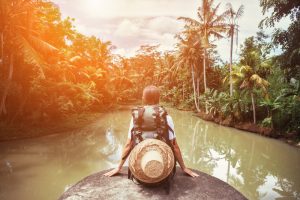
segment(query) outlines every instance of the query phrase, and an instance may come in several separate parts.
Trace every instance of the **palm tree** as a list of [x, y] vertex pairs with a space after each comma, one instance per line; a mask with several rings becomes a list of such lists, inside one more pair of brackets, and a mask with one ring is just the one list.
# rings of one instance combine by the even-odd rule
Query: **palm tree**
[[[195, 43], [196, 35], [191, 32], [190, 32], [186, 35], [186, 39], [182, 38], [183, 37], [177, 36], [180, 41], [180, 42], [178, 46], [179, 50], [179, 54], [177, 56], [178, 63], [177, 67], [181, 66], [190, 67], [191, 69], [192, 82], [193, 86], [194, 95], [194, 101], [196, 109], [198, 112], [200, 111], [198, 99], [199, 93], [199, 86], [197, 90], [196, 88], [195, 67], [195, 66], [199, 60], [199, 54], [202, 50], [202, 49], [199, 42], [196, 46]], [[199, 83], [199, 81], [196, 82]]]
[[154, 75], [156, 82], [155, 80], [156, 85], [174, 86], [177, 82], [175, 75], [176, 75], [176, 70], [174, 69], [176, 66], [176, 64], [175, 55], [169, 52], [166, 52], [158, 59], [157, 64], [155, 67], [155, 71]]
[[[209, 40], [212, 35], [215, 39], [220, 39], [224, 37], [220, 34], [225, 31], [226, 31], [226, 24], [224, 23], [225, 17], [227, 13], [225, 12], [220, 15], [217, 15], [217, 12], [220, 5], [220, 3], [215, 7], [213, 7], [214, 0], [203, 0], [202, 3], [202, 7], [199, 7], [197, 12], [199, 20], [191, 19], [193, 18], [181, 17], [178, 19], [183, 20], [187, 23], [186, 27], [188, 30], [192, 30], [198, 33], [198, 41], [195, 43], [200, 43], [203, 49], [204, 49], [203, 54], [203, 73], [204, 87], [204, 91], [207, 92], [207, 84], [206, 69], [206, 65], [207, 49], [211, 47]], [[206, 105], [206, 113], [208, 112], [207, 107]]]
[[233, 87], [231, 74], [232, 72], [232, 59], [233, 47], [233, 43], [234, 35], [236, 35], [237, 40], [238, 38], [238, 25], [237, 20], [243, 15], [244, 11], [244, 6], [242, 5], [239, 7], [237, 11], [234, 11], [231, 3], [227, 3], [227, 12], [226, 10], [227, 15], [228, 25], [229, 27], [228, 32], [228, 36], [229, 36], [231, 40], [230, 51], [230, 63], [229, 67], [230, 71], [230, 96], [232, 96], [233, 92]]
[[261, 89], [263, 93], [265, 98], [268, 98], [267, 87], [270, 85], [269, 82], [264, 79], [257, 74], [255, 72], [252, 67], [248, 66], [241, 66], [238, 72], [233, 72], [232, 77], [233, 75], [233, 79], [237, 79], [243, 82], [239, 85], [240, 89], [244, 89], [250, 92], [251, 100], [252, 104], [253, 116], [253, 123], [256, 124], [256, 111], [255, 107], [254, 90], [257, 89]]
[[16, 62], [16, 58], [22, 59], [22, 60], [31, 65], [38, 67], [40, 71], [42, 78], [46, 78], [45, 77], [42, 66], [46, 65], [45, 61], [42, 55], [43, 53], [47, 54], [52, 53], [57, 51], [57, 49], [46, 42], [37, 37], [37, 31], [33, 27], [37, 21], [33, 18], [37, 7], [39, 5], [37, 1], [30, 0], [26, 1], [18, 0], [15, 1], [9, 0], [5, 1], [1, 1], [0, 8], [1, 23], [0, 24], [1, 46], [1, 62], [3, 68], [8, 67], [8, 76], [2, 95], [0, 105], [0, 114], [6, 114], [7, 112], [5, 104], [9, 89], [12, 79], [14, 69], [14, 65]]

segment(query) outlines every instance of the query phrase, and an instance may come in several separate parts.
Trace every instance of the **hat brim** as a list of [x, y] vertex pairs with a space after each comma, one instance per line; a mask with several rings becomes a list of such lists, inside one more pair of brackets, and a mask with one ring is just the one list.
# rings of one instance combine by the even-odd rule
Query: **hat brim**
[[[169, 176], [173, 169], [175, 164], [175, 161], [174, 156], [172, 150], [166, 143], [156, 139], [147, 139], [135, 146], [135, 147], [131, 152], [129, 160], [129, 167], [131, 171], [135, 178], [142, 182], [147, 183], [157, 183], [163, 180]], [[155, 177], [151, 176], [149, 176], [143, 171], [142, 162], [143, 157], [150, 151], [156, 151], [157, 153], [161, 155], [161, 157], [163, 169], [159, 176]]]

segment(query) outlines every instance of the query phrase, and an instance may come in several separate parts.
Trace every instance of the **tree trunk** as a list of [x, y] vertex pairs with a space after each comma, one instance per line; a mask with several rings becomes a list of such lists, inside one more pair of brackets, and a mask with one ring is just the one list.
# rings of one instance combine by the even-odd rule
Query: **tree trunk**
[[185, 86], [183, 82], [182, 87], [183, 93], [182, 91], [183, 98], [183, 102], [185, 99]]
[[[206, 94], [207, 90], [206, 77], [206, 48], [204, 48], [204, 52], [203, 63], [203, 72], [204, 86], [204, 91]], [[208, 113], [208, 108], [207, 101], [205, 101], [205, 111], [207, 115]]]
[[256, 123], [256, 113], [255, 106], [254, 95], [252, 91], [251, 94], [251, 99], [252, 103], [253, 115], [253, 121], [255, 125]]
[[204, 52], [203, 63], [203, 72], [204, 86], [204, 92], [208, 91], [207, 90], [206, 77], [206, 48], [204, 48]]
[[197, 112], [201, 112], [200, 111], [197, 99], [198, 98], [196, 92], [195, 80], [194, 69], [194, 65], [191, 66], [192, 70], [191, 69], [192, 73], [192, 80], [193, 84], [194, 96], [194, 100], [197, 111]]
[[[200, 80], [201, 79], [197, 78], [197, 97], [201, 96], [200, 95]], [[199, 106], [200, 103], [200, 99], [198, 98], [197, 98], [198, 102], [197, 100]]]
[[0, 65], [1, 63], [3, 67], [4, 63], [4, 34], [5, 33], [1, 32], [1, 39], [0, 37], [1, 45], [1, 56], [0, 60], [1, 58], [1, 62]]
[[6, 106], [5, 104], [8, 93], [12, 78], [13, 73], [13, 69], [14, 55], [12, 54], [10, 55], [9, 72], [7, 82], [4, 88], [3, 94], [1, 99], [0, 110], [0, 115], [5, 114], [3, 115], [7, 114]]
[[230, 55], [230, 67], [229, 65], [230, 71], [230, 96], [234, 95], [233, 94], [233, 90], [232, 75], [232, 62], [233, 46], [233, 40], [234, 32], [234, 28], [230, 27], [232, 28], [231, 40]]
[[197, 80], [197, 94], [199, 97], [200, 93], [200, 88], [199, 87], [200, 83], [200, 79], [198, 77]]

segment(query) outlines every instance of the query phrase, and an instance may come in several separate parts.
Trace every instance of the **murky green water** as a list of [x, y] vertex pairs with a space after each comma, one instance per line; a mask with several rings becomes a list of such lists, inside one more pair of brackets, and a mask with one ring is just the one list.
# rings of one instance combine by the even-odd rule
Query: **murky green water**
[[[57, 199], [64, 190], [84, 177], [98, 171], [116, 166], [121, 153], [122, 147], [126, 140], [130, 116], [129, 109], [105, 114], [96, 122], [80, 131], [49, 136], [38, 138], [0, 143], [0, 200], [50, 200]], [[174, 120], [177, 137], [185, 161], [188, 166], [202, 171], [214, 176], [230, 184], [250, 199], [275, 199], [281, 197], [285, 199], [300, 199], [300, 150], [278, 141], [229, 128], [222, 127], [208, 122], [203, 121], [196, 117], [192, 116], [192, 113], [168, 109]]]

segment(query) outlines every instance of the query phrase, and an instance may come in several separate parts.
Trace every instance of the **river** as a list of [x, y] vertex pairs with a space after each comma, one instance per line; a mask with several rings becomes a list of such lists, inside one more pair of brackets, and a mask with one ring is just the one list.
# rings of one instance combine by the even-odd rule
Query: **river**
[[[121, 155], [122, 147], [126, 140], [130, 118], [130, 111], [125, 109], [103, 114], [98, 120], [83, 128], [81, 130], [30, 139], [0, 142], [0, 200], [55, 200], [70, 186], [86, 176], [96, 172], [116, 166]], [[286, 199], [300, 199], [300, 150], [279, 141], [254, 134], [225, 127], [204, 121], [194, 116], [192, 112], [180, 111], [169, 108], [168, 110], [174, 121], [177, 140], [181, 148], [184, 160], [187, 166], [199, 170], [216, 177], [228, 183], [251, 200], [262, 199], [274, 199], [282, 197]]]

